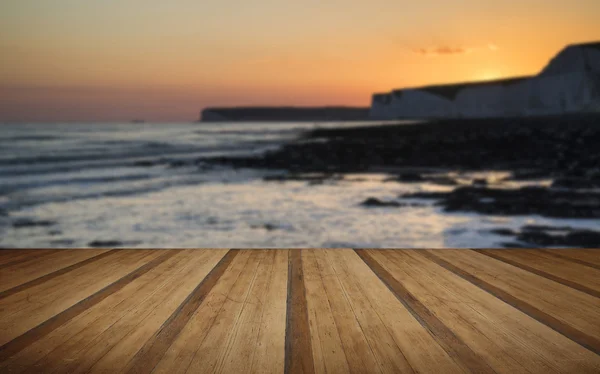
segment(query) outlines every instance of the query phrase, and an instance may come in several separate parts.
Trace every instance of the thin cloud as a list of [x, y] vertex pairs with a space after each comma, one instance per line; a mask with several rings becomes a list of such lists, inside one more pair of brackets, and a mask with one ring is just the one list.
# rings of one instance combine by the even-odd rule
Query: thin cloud
[[468, 49], [462, 47], [440, 46], [439, 47], [427, 48], [423, 48], [413, 49], [413, 52], [426, 56], [454, 55], [458, 55], [468, 53]]
[[440, 46], [433, 47], [427, 48], [422, 48], [412, 49], [412, 53], [413, 52], [420, 55], [429, 57], [442, 56], [462, 55], [470, 53], [477, 50], [485, 49], [494, 52], [500, 48], [496, 44], [492, 43], [488, 43], [487, 46], [471, 47]]

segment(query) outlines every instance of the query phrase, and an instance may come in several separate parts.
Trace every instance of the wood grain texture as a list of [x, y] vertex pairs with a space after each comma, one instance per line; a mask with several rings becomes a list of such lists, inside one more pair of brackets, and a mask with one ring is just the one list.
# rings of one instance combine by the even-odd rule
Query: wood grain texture
[[[595, 322], [591, 322], [600, 318], [599, 304], [597, 298], [584, 294], [573, 294], [580, 291], [574, 290], [507, 264], [492, 263], [476, 256], [486, 256], [472, 251], [468, 259], [465, 255], [452, 250], [445, 251], [425, 251], [421, 253], [431, 260], [481, 288], [489, 293], [566, 336], [570, 339], [598, 354], [600, 353], [600, 328]], [[557, 284], [548, 284], [550, 282]]]
[[34, 369], [34, 366], [41, 367], [48, 362], [59, 361], [63, 352], [74, 352], [71, 347], [79, 347], [84, 340], [100, 334], [116, 322], [123, 316], [128, 314], [138, 305], [151, 296], [156, 289], [160, 289], [166, 278], [180, 266], [180, 255], [176, 254], [164, 262], [134, 280], [121, 289], [107, 297], [97, 304], [89, 308], [71, 320], [29, 346], [0, 365], [0, 373], [9, 366], [15, 373]]
[[284, 372], [285, 366], [285, 344], [287, 296], [288, 291], [287, 286], [288, 275], [289, 251], [285, 250], [270, 250], [272, 256], [274, 256], [269, 282], [266, 287], [264, 305], [260, 321], [259, 331], [256, 342], [249, 344], [254, 344], [255, 348], [250, 369], [250, 373], [280, 373]]
[[245, 307], [249, 302], [250, 294], [258, 274], [258, 269], [265, 256], [264, 252], [260, 251], [252, 251], [246, 264], [244, 269], [231, 289], [221, 309], [218, 313], [214, 322], [209, 329], [203, 340], [194, 354], [188, 367], [187, 373], [202, 372], [223, 373], [223, 364], [232, 340], [235, 335], [235, 331]]
[[600, 297], [600, 271], [583, 265], [570, 262], [566, 262], [539, 251], [525, 250], [477, 250], [478, 252], [541, 276], [552, 280], [596, 297]]
[[[33, 326], [25, 332], [19, 335], [20, 329], [15, 332], [13, 328], [7, 332], [6, 328], [2, 333], [2, 338], [6, 341], [0, 348], [0, 361], [4, 360], [28, 346], [67, 322], [112, 294], [125, 286], [138, 277], [154, 268], [167, 259], [177, 253], [176, 251], [165, 251], [167, 252], [150, 254], [139, 252], [143, 255], [136, 261], [131, 263], [134, 267], [141, 264], [143, 266], [132, 269], [126, 266], [125, 271], [133, 270], [114, 282], [108, 285], [57, 314], [51, 316], [39, 325]], [[9, 298], [3, 300], [9, 300]]]
[[589, 250], [579, 249], [544, 249], [540, 251], [550, 254], [563, 260], [566, 260], [577, 263], [600, 270], [600, 250], [588, 249]]
[[389, 289], [359, 256], [352, 250], [330, 250], [326, 253], [348, 299], [351, 304], [366, 340], [371, 348], [380, 371], [385, 373], [404, 372], [428, 372], [435, 371], [447, 373], [460, 373], [464, 372], [460, 367], [444, 350], [425, 327], [424, 328]]
[[443, 250], [263, 249], [241, 250], [217, 249], [147, 250], [117, 249], [22, 250], [0, 250], [0, 373], [11, 373], [246, 373], [586, 373], [600, 373], [600, 299], [592, 293], [598, 290], [598, 250], [581, 249], [571, 251], [548, 249], [520, 250]]
[[[31, 250], [20, 250], [16, 253], [10, 251], [9, 254], [4, 256], [0, 256], [0, 270], [1, 270], [29, 262], [37, 262], [45, 256], [50, 255], [57, 253], [57, 250], [41, 249], [35, 249]], [[0, 252], [1, 253], [5, 251]]]
[[383, 282], [394, 294], [397, 298], [420, 323], [424, 327], [431, 332], [440, 346], [447, 352], [450, 357], [456, 357], [456, 362], [460, 364], [466, 372], [478, 373], [481, 372], [494, 372], [486, 362], [458, 337], [435, 315], [421, 302], [411, 294], [401, 282], [400, 282], [365, 250], [356, 250], [356, 252]]
[[130, 373], [144, 373], [151, 372], [160, 360], [166, 351], [197, 309], [206, 296], [218, 281], [232, 261], [239, 252], [239, 250], [230, 250], [197, 286], [171, 316], [166, 320], [162, 326], [144, 345], [136, 354], [128, 365], [126, 371]]
[[161, 360], [155, 368], [153, 373], [185, 373], [188, 369], [194, 359], [212, 327], [220, 321], [219, 317], [227, 301], [231, 301], [230, 295], [236, 285], [240, 283], [242, 273], [248, 269], [249, 262], [251, 255], [251, 251], [240, 251], [223, 274], [218, 282], [209, 293], [203, 302], [190, 318], [186, 325], [166, 352]]
[[289, 256], [288, 279], [287, 316], [285, 354], [285, 374], [310, 373], [315, 373], [314, 361], [311, 346], [311, 338], [306, 296], [305, 281], [301, 250], [299, 249], [292, 249]]
[[488, 363], [497, 373], [530, 372], [593, 372], [600, 363], [598, 356], [536, 320], [525, 315], [517, 309], [507, 304], [474, 285], [426, 258], [420, 251], [412, 250], [402, 251], [370, 251], [371, 255], [383, 266], [459, 338]]
[[[199, 251], [188, 250], [177, 255], [169, 264], [175, 266], [176, 271], [164, 271], [165, 280], [155, 284], [154, 290], [127, 312], [122, 312], [117, 320], [106, 328], [104, 323], [96, 323], [78, 334], [76, 346], [64, 351], [58, 356], [70, 358], [67, 360], [51, 360], [55, 367], [53, 373], [91, 372], [120, 372], [124, 370], [129, 358], [135, 355], [151, 337], [174, 312], [194, 289], [215, 266], [225, 253], [221, 251]], [[49, 362], [44, 368], [53, 368]]]
[[338, 326], [336, 322], [324, 284], [322, 273], [313, 250], [307, 250], [302, 252], [302, 264], [305, 283], [307, 307], [310, 334], [312, 343], [312, 350], [316, 373], [339, 372], [349, 372], [348, 360], [340, 337], [340, 330], [343, 326]]
[[353, 308], [354, 300], [349, 298], [340, 277], [344, 277], [343, 269], [334, 267], [335, 263], [340, 263], [335, 256], [339, 255], [343, 255], [342, 250], [336, 252], [319, 250], [312, 251], [316, 261], [320, 277], [339, 336], [344, 351], [347, 364], [349, 371], [354, 373], [375, 372], [381, 372], [380, 367], [367, 338], [357, 317]]
[[24, 267], [18, 266], [0, 271], [0, 300], [14, 294], [44, 283], [52, 279], [92, 263], [112, 254], [117, 250], [112, 251], [106, 250], [80, 250], [70, 251], [65, 250], [55, 254], [61, 256], [49, 256], [38, 262], [34, 266]]

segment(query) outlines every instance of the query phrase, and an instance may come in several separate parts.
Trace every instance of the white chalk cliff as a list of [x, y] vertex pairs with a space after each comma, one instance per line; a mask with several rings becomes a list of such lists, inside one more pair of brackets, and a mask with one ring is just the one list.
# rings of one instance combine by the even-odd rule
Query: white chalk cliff
[[589, 112], [600, 112], [600, 42], [568, 46], [550, 61], [548, 65], [536, 76], [491, 81], [432, 86], [395, 90], [389, 93], [373, 94], [370, 117], [374, 119], [421, 118], [477, 118], [507, 116], [526, 116]]

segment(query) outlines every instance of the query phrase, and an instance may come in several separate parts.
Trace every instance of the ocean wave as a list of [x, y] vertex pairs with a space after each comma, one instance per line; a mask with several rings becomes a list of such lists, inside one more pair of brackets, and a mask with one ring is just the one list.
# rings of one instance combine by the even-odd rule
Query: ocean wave
[[16, 183], [0, 184], [0, 194], [7, 194], [16, 191], [21, 191], [26, 189], [64, 185], [83, 184], [91, 184], [110, 183], [130, 181], [137, 181], [150, 179], [156, 177], [156, 175], [144, 174], [136, 174], [132, 175], [112, 176], [87, 177], [52, 180], [46, 180]]
[[[126, 182], [117, 188], [89, 192], [85, 189], [80, 193], [65, 191], [58, 193], [44, 193], [44, 191], [37, 191], [37, 193], [28, 193], [4, 200], [0, 205], [0, 209], [8, 212], [45, 204], [67, 202], [92, 199], [99, 199], [109, 197], [125, 197], [156, 192], [169, 188], [185, 186], [196, 185], [208, 182], [210, 180], [203, 176], [195, 176], [190, 178], [182, 178], [178, 179], [168, 178], [164, 178], [161, 181], [153, 182], [140, 186], [127, 186]], [[129, 181], [133, 183], [139, 181]]]
[[23, 141], [43, 141], [56, 140], [60, 140], [64, 139], [63, 137], [47, 135], [18, 135], [16, 136], [0, 137], [0, 143], [9, 143]]

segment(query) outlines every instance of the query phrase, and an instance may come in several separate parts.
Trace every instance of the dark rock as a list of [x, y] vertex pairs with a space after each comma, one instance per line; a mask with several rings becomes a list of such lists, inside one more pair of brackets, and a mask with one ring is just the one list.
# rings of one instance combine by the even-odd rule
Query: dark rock
[[496, 229], [490, 230], [490, 232], [497, 235], [506, 236], [515, 236], [516, 234], [513, 230], [504, 228], [498, 228], [500, 229]]
[[256, 225], [252, 225], [249, 227], [256, 229], [263, 229], [269, 231], [273, 231], [281, 228], [276, 225], [268, 223], [267, 223], [265, 224]]
[[263, 177], [263, 181], [275, 181], [279, 182], [294, 181], [305, 181], [312, 185], [321, 184], [327, 181], [339, 180], [343, 179], [343, 176], [329, 173], [323, 174], [288, 174], [272, 175]]
[[218, 219], [215, 217], [209, 217], [208, 219], [207, 217], [206, 224], [213, 225], [219, 223]]
[[434, 184], [446, 186], [459, 186], [457, 185], [461, 184], [454, 179], [449, 177], [431, 177], [433, 178], [428, 178], [427, 181]]
[[589, 230], [574, 230], [566, 234], [549, 234], [544, 232], [528, 231], [520, 233], [517, 237], [518, 240], [543, 246], [558, 246], [581, 247], [588, 247], [593, 248], [600, 247], [600, 232]]
[[420, 174], [416, 173], [401, 173], [397, 178], [398, 181], [407, 183], [422, 182], [424, 181], [424, 179]]
[[125, 245], [125, 243], [120, 241], [114, 240], [110, 240], [106, 241], [93, 241], [89, 243], [88, 244], [89, 247], [120, 247]]
[[154, 161], [138, 161], [133, 164], [133, 165], [139, 167], [150, 167], [158, 165], [158, 163]]
[[376, 198], [368, 198], [360, 204], [360, 205], [368, 207], [399, 207], [403, 205], [398, 202], [392, 201], [383, 201]]
[[398, 196], [401, 198], [410, 198], [429, 199], [443, 199], [449, 196], [449, 192], [415, 192], [417, 193], [402, 194]]
[[568, 231], [573, 230], [573, 228], [568, 226], [555, 226], [535, 225], [526, 225], [521, 228], [522, 231]]
[[550, 170], [565, 174], [569, 173], [578, 175], [598, 166], [600, 159], [600, 115], [586, 114], [528, 118], [469, 119], [440, 120], [411, 125], [389, 125], [315, 130], [307, 133], [298, 141], [289, 143], [276, 150], [268, 152], [261, 156], [245, 157], [218, 157], [204, 161], [240, 167], [254, 167], [302, 171], [363, 171], [371, 167], [439, 167], [469, 170]]
[[[504, 229], [492, 230], [493, 233], [509, 236], [513, 236], [518, 240], [526, 244], [518, 247], [536, 246], [549, 247], [547, 246], [557, 247], [561, 246], [568, 247], [586, 247], [591, 248], [600, 247], [600, 232], [591, 230], [584, 230], [567, 227], [538, 226], [530, 225], [522, 227], [519, 233], [511, 230]], [[504, 245], [511, 244], [511, 246], [516, 243], [504, 243]]]
[[61, 235], [62, 233], [62, 231], [58, 230], [52, 230], [47, 233], [52, 236]]
[[402, 203], [394, 201], [383, 201], [372, 197], [367, 199], [360, 204], [361, 206], [372, 207], [423, 207], [427, 205], [418, 203]]
[[578, 230], [567, 234], [565, 240], [565, 245], [574, 246], [593, 248], [600, 248], [600, 232], [588, 230]]
[[483, 179], [479, 178], [481, 179], [474, 179], [472, 182], [473, 186], [487, 186], [488, 184], [487, 179]]
[[[597, 185], [600, 174], [600, 113], [540, 117], [481, 119], [455, 119], [431, 121], [426, 123], [389, 125], [314, 130], [306, 133], [299, 139], [258, 156], [203, 158], [202, 162], [240, 168], [260, 168], [286, 171], [297, 174], [316, 173], [330, 174], [368, 171], [375, 168], [439, 168], [470, 171], [481, 170], [494, 170], [513, 171], [513, 179], [555, 178], [555, 187], [566, 187], [570, 190], [535, 187], [512, 190], [491, 189], [480, 181], [474, 181], [474, 186], [459, 188], [449, 193], [428, 193], [414, 194], [410, 197], [440, 199], [439, 204], [448, 212], [460, 211], [496, 215], [540, 215], [548, 217], [575, 218], [600, 218], [600, 194], [580, 191]], [[420, 182], [429, 179], [423, 175], [399, 176], [396, 180]], [[324, 178], [311, 181], [318, 185]]]
[[53, 221], [43, 220], [38, 221], [27, 219], [20, 219], [12, 223], [13, 228], [20, 229], [18, 228], [39, 227], [47, 227], [52, 226], [56, 224], [57, 223]]
[[598, 180], [583, 178], [565, 177], [563, 178], [558, 178], [552, 183], [552, 187], [560, 188], [579, 189], [587, 189], [600, 188], [600, 180]]
[[517, 235], [517, 239], [524, 242], [544, 246], [556, 246], [561, 245], [564, 241], [564, 236], [556, 236], [543, 232], [531, 231], [526, 232], [522, 232]]
[[600, 218], [600, 193], [590, 192], [564, 191], [555, 190], [543, 187], [525, 187], [518, 189], [493, 189], [477, 187], [461, 187], [449, 192], [424, 192], [401, 195], [405, 198], [416, 198], [439, 199], [438, 205], [443, 206], [446, 212], [473, 212], [492, 215], [539, 215], [560, 218]]
[[586, 176], [587, 178], [595, 180], [600, 180], [600, 168], [591, 168], [587, 171]]
[[545, 170], [517, 170], [512, 173], [512, 176], [507, 178], [507, 180], [521, 181], [532, 180], [536, 180], [549, 178], [551, 173]]
[[169, 166], [172, 168], [177, 168], [185, 166], [187, 164], [183, 161], [179, 160], [175, 161], [173, 161], [169, 163]]
[[504, 242], [506, 243], [502, 243], [501, 245], [506, 248], [525, 248], [529, 246], [527, 246], [519, 243], [513, 242]]

